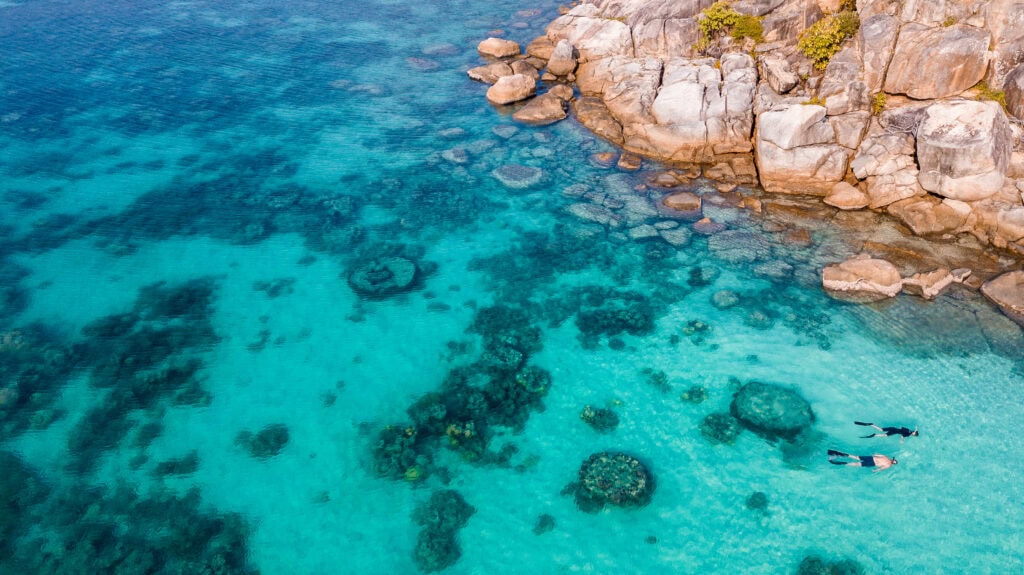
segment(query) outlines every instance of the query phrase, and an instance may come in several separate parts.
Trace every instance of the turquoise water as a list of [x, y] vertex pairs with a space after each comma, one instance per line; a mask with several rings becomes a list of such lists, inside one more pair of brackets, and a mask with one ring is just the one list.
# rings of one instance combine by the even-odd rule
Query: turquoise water
[[[1021, 331], [970, 292], [955, 289], [932, 304], [902, 296], [894, 303], [857, 307], [831, 301], [819, 289], [820, 266], [854, 252], [840, 234], [814, 222], [770, 222], [736, 207], [704, 181], [690, 187], [705, 197], [706, 214], [748, 234], [729, 245], [694, 234], [687, 245], [629, 240], [628, 227], [674, 221], [655, 209], [663, 191], [645, 186], [654, 164], [632, 174], [601, 167], [588, 157], [613, 149], [570, 120], [541, 129], [515, 125], [463, 72], [480, 63], [474, 45], [496, 30], [525, 45], [557, 14], [557, 2], [281, 2], [0, 2], [0, 251], [0, 461], [0, 573], [409, 573], [450, 563], [444, 573], [790, 573], [806, 556], [855, 561], [865, 573], [1011, 573], [1024, 571], [1022, 402]], [[706, 415], [727, 411], [736, 387], [754, 379], [797, 389], [817, 415], [812, 430], [793, 444], [743, 432], [732, 445], [712, 443], [699, 430]], [[386, 425], [411, 426], [408, 408], [432, 392], [487, 393], [474, 422], [487, 447], [419, 432], [414, 463], [384, 474], [374, 446]], [[589, 454], [605, 450], [628, 452], [647, 464], [657, 486], [647, 506], [584, 512], [563, 492]], [[475, 511], [455, 531], [459, 554], [441, 544], [432, 565], [415, 556], [424, 507], [440, 489], [456, 490]], [[360, 297], [348, 277], [371, 259], [416, 263], [416, 278], [399, 293]], [[498, 401], [505, 371], [489, 363], [510, 344], [546, 393]], [[882, 473], [828, 465], [826, 449], [895, 455], [900, 464]], [[920, 428], [920, 438], [864, 441], [854, 419]], [[507, 164], [540, 168], [543, 178], [526, 188], [507, 187], [493, 173]], [[580, 202], [609, 205], [620, 226], [581, 221], [567, 209]], [[613, 408], [621, 423], [601, 434], [579, 419], [585, 405]], [[716, 308], [711, 297], [724, 289], [738, 294], [736, 306]], [[684, 402], [679, 395], [697, 385], [707, 390], [704, 403]], [[800, 226], [810, 230], [810, 246], [784, 240]], [[744, 504], [754, 491], [768, 496], [764, 511]], [[534, 530], [545, 513], [555, 520], [552, 530]], [[713, 328], [694, 332], [695, 319]]]

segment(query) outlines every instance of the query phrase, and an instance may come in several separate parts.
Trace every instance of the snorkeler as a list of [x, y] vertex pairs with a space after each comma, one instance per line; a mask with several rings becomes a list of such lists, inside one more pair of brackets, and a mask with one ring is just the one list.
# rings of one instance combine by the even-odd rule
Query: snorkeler
[[[842, 465], [860, 467], [875, 467], [874, 472], [882, 471], [898, 463], [897, 459], [878, 454], [867, 456], [863, 456], [853, 455], [830, 449], [828, 453], [830, 463], [837, 465]], [[844, 458], [851, 459], [851, 461], [837, 461], [836, 458]]]
[[919, 434], [917, 430], [912, 430], [906, 427], [881, 427], [871, 423], [855, 421], [855, 425], [872, 427], [880, 432], [865, 436], [861, 438], [888, 437], [896, 435], [901, 435], [901, 444], [905, 438], [912, 436], [918, 436]]

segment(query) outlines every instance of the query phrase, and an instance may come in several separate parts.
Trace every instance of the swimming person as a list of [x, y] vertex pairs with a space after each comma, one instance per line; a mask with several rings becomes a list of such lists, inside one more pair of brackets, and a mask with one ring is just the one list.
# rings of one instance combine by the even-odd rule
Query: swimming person
[[881, 427], [871, 423], [855, 421], [856, 425], [873, 427], [875, 429], [881, 432], [861, 437], [863, 438], [888, 437], [896, 435], [901, 435], [901, 444], [905, 438], [912, 436], [918, 436], [919, 434], [917, 430], [912, 430], [906, 427]]
[[[842, 465], [860, 467], [875, 467], [874, 472], [882, 471], [898, 463], [897, 459], [878, 454], [867, 456], [863, 456], [853, 455], [830, 449], [828, 453], [830, 463], [837, 465]], [[837, 461], [836, 458], [847, 458], [852, 461]]]

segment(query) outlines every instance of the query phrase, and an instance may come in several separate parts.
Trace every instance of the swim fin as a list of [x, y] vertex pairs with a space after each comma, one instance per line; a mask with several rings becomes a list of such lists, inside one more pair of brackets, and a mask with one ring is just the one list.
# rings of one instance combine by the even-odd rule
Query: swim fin
[[858, 421], [853, 422], [857, 425], [862, 426], [872, 426], [875, 424], [871, 423], [869, 423]]
[[850, 455], [836, 450], [829, 449], [828, 451], [828, 455], [831, 456], [848, 456]]
[[873, 438], [881, 434], [870, 434], [872, 435], [862, 436], [859, 437], [863, 438]]

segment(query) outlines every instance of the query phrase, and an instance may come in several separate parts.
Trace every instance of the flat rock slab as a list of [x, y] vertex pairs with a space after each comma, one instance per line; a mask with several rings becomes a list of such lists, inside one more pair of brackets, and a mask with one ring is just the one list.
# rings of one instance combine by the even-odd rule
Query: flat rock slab
[[811, 426], [815, 419], [813, 412], [808, 402], [794, 390], [779, 385], [756, 382], [748, 382], [736, 393], [730, 406], [730, 412], [747, 428], [762, 435], [792, 439]]
[[1004, 314], [1019, 324], [1024, 328], [1024, 271], [1018, 270], [1002, 274], [984, 283], [981, 288], [982, 294], [999, 307]]
[[517, 164], [507, 164], [497, 168], [492, 171], [492, 175], [507, 187], [515, 189], [523, 189], [531, 187], [541, 182], [544, 176], [544, 172], [539, 168]]

